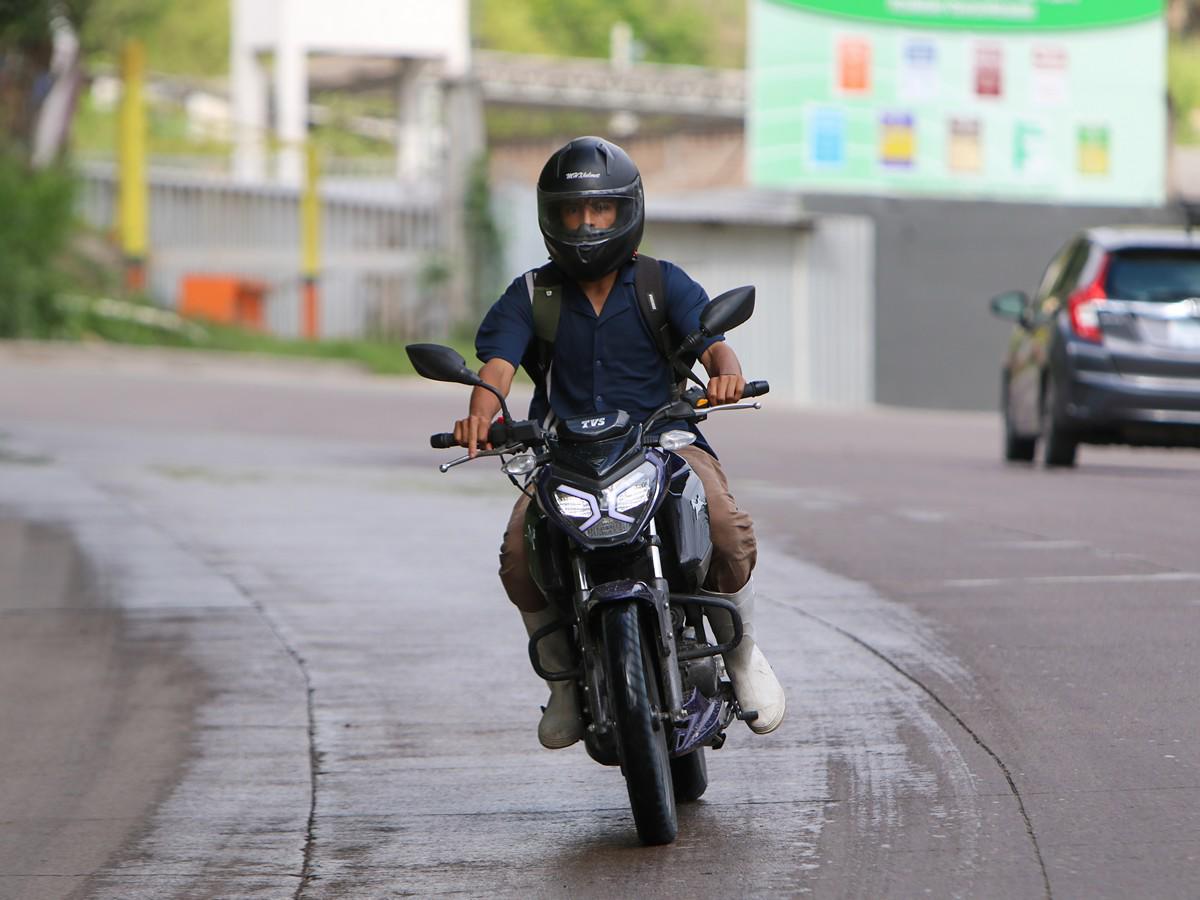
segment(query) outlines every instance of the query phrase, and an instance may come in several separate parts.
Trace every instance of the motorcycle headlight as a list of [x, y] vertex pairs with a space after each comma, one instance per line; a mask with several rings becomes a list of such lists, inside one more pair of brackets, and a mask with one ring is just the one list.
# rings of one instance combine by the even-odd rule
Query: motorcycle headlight
[[659, 472], [654, 463], [647, 461], [605, 489], [598, 495], [564, 484], [554, 485], [550, 494], [556, 513], [564, 520], [563, 524], [576, 529], [588, 538], [598, 540], [618, 538], [632, 532], [657, 495]]
[[633, 472], [627, 475], [605, 490], [605, 506], [615, 519], [631, 521], [635, 518], [627, 514], [634, 513], [650, 501], [657, 483], [658, 470], [652, 463], [646, 462]]
[[555, 488], [553, 495], [554, 502], [559, 512], [568, 519], [580, 521], [572, 523], [583, 531], [600, 519], [600, 511], [596, 496], [563, 484]]

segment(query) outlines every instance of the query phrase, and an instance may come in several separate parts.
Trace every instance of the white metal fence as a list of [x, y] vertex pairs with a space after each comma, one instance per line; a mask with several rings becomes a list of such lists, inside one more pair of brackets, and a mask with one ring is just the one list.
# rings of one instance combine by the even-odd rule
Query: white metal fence
[[[324, 184], [322, 191], [322, 253], [320, 334], [325, 337], [355, 337], [372, 334], [405, 336], [443, 333], [447, 325], [446, 304], [440, 301], [445, 261], [445, 231], [439, 192], [382, 180]], [[148, 287], [152, 296], [166, 307], [177, 306], [182, 278], [192, 273], [247, 276], [267, 283], [266, 317], [271, 332], [296, 336], [300, 331], [301, 280], [300, 189], [277, 185], [247, 185], [218, 174], [175, 170], [150, 173]], [[85, 163], [78, 209], [86, 221], [99, 228], [111, 228], [115, 220], [116, 179], [111, 163]]]

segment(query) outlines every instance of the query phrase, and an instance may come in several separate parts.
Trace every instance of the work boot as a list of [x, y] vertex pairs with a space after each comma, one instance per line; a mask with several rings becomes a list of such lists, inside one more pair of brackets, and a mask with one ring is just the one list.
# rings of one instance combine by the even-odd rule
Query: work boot
[[[737, 647], [723, 655], [726, 671], [730, 679], [736, 697], [743, 712], [756, 711], [758, 716], [747, 724], [756, 733], [765, 734], [775, 730], [781, 723], [785, 715], [786, 698], [782, 687], [766, 658], [755, 642], [753, 620], [754, 595], [753, 580], [748, 580], [745, 586], [735, 594], [727, 594], [705, 591], [700, 593], [732, 601], [739, 613], [743, 624], [743, 637]], [[733, 639], [734, 632], [732, 618], [725, 610], [710, 607], [705, 610], [718, 643], [725, 643]]]
[[[550, 696], [538, 726], [538, 737], [541, 744], [548, 749], [560, 749], [572, 745], [583, 737], [584, 726], [579, 713], [576, 688], [573, 681], [549, 681]], [[542, 667], [548, 672], [562, 672], [576, 667], [568, 637], [568, 630], [564, 628], [552, 632], [538, 642], [538, 654]], [[559, 619], [557, 612], [551, 607], [535, 613], [520, 612], [529, 635]]]

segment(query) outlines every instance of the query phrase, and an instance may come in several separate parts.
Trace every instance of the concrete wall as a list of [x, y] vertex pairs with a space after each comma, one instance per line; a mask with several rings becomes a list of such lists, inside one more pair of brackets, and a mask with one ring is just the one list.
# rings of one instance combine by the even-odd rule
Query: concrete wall
[[1170, 209], [1103, 208], [805, 195], [804, 206], [809, 213], [844, 213], [870, 216], [875, 221], [875, 400], [880, 403], [929, 408], [992, 409], [998, 402], [1000, 360], [1010, 326], [990, 315], [987, 302], [994, 294], [1011, 289], [1033, 291], [1050, 259], [1077, 229], [1103, 224], [1148, 222], [1179, 223], [1179, 213]]

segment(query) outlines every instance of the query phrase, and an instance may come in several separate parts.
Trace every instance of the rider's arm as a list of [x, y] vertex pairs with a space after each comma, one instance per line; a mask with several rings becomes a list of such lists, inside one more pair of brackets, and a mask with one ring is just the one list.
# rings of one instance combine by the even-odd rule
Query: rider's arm
[[[454, 429], [455, 438], [459, 445], [466, 447], [470, 456], [474, 457], [478, 453], [478, 444], [484, 444], [486, 449], [491, 449], [491, 445], [486, 440], [488, 428], [501, 407], [495, 395], [484, 389], [477, 387], [472, 390], [467, 417], [456, 422]], [[498, 357], [488, 361], [479, 371], [480, 379], [498, 389], [507, 398], [516, 369], [511, 363]]]
[[707, 396], [710, 406], [736, 402], [741, 399], [745, 384], [740, 364], [736, 354], [726, 342], [721, 341], [712, 344], [701, 354], [700, 361], [708, 374]]

